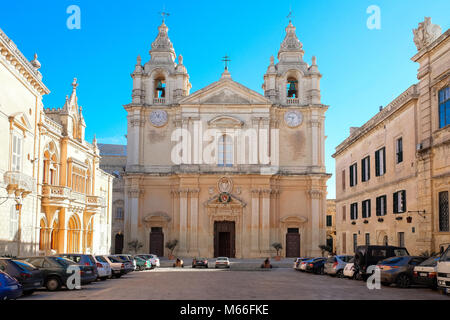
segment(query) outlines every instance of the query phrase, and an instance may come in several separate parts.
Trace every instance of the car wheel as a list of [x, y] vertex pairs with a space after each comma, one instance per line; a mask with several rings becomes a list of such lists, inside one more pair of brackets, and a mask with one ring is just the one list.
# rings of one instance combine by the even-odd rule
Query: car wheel
[[101, 277], [100, 279], [101, 281], [105, 281], [109, 278], [107, 277]]
[[410, 278], [406, 274], [402, 274], [397, 277], [397, 285], [401, 288], [408, 288], [410, 286], [411, 282]]
[[60, 283], [59, 279], [55, 278], [49, 278], [47, 281], [45, 287], [46, 285], [47, 290], [51, 291], [55, 291], [57, 290], [61, 287], [61, 283]]
[[343, 270], [338, 270], [337, 274], [336, 272], [336, 277], [339, 278], [344, 278]]
[[23, 291], [23, 295], [25, 296], [29, 296], [33, 294], [35, 291], [36, 290], [30, 290], [26, 291]]
[[390, 286], [390, 283], [388, 282], [381, 282], [381, 285], [384, 286]]
[[193, 265], [192, 268], [195, 268], [197, 266]]

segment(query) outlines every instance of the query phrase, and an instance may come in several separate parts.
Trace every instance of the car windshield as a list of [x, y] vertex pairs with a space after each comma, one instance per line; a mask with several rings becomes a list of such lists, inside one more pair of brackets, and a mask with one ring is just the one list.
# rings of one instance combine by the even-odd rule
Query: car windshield
[[97, 256], [95, 257], [97, 261], [105, 263], [107, 263], [106, 259], [104, 257], [100, 256]]
[[440, 259], [440, 261], [450, 261], [450, 246], [449, 246], [446, 251], [442, 256]]
[[408, 254], [406, 250], [404, 249], [394, 249], [394, 254], [396, 257], [400, 257], [407, 256]]
[[25, 270], [32, 271], [37, 269], [36, 267], [31, 264], [27, 262], [23, 261], [15, 260], [12, 261], [21, 268]]
[[124, 261], [121, 261], [119, 258], [111, 256], [109, 257], [108, 257], [110, 261], [116, 263], [120, 263]]
[[353, 258], [353, 256], [339, 256], [339, 260], [340, 259], [345, 262], [350, 262]]
[[420, 266], [428, 266], [432, 267], [436, 266], [439, 259], [439, 256], [435, 256], [431, 257], [427, 259], [420, 264]]
[[327, 261], [328, 263], [332, 263], [336, 262], [336, 257], [329, 257]]
[[71, 260], [65, 258], [57, 257], [52, 257], [54, 258], [49, 258], [54, 261], [60, 265], [64, 267], [66, 267], [70, 265], [75, 265], [76, 263]]

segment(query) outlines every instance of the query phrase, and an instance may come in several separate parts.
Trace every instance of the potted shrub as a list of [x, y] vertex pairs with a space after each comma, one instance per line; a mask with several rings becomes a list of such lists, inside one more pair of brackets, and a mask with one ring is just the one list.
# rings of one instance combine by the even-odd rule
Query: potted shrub
[[279, 253], [282, 249], [283, 248], [281, 243], [275, 242], [277, 243], [273, 243], [272, 246], [277, 252], [277, 256], [275, 258], [276, 261], [280, 261], [281, 259], [281, 257]]
[[134, 240], [130, 242], [129, 241], [128, 245], [131, 251], [132, 249], [136, 255], [137, 254], [139, 249], [143, 247], [143, 244], [141, 243], [137, 240]]
[[319, 245], [319, 247], [321, 251], [322, 257], [324, 257], [325, 252], [329, 252], [327, 253], [332, 254], [333, 251], [331, 247], [326, 245]]
[[170, 252], [168, 256], [169, 260], [173, 260], [174, 259], [173, 252], [178, 243], [178, 241], [177, 239], [173, 239], [175, 240], [168, 241], [165, 246]]

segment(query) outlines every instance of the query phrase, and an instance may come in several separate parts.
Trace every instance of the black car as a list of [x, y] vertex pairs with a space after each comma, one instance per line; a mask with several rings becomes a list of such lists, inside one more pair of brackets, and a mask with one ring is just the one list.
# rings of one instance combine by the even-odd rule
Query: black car
[[67, 286], [67, 281], [73, 273], [67, 269], [72, 265], [76, 265], [80, 268], [81, 284], [87, 284], [96, 280], [97, 276], [93, 267], [89, 266], [78, 265], [71, 260], [55, 256], [47, 256], [45, 257], [29, 257], [21, 259], [33, 265], [41, 271], [44, 281], [44, 286], [50, 291], [59, 290], [63, 286]]
[[208, 267], [208, 260], [205, 258], [194, 258], [192, 261], [192, 268], [201, 267], [209, 268]]
[[92, 266], [98, 278], [98, 271], [96, 262], [93, 256], [88, 254], [58, 254], [57, 256], [65, 258], [71, 260], [79, 265]]
[[306, 270], [307, 272], [311, 272], [317, 274], [324, 274], [324, 266], [327, 260], [327, 258], [321, 257], [320, 258], [316, 258], [313, 260], [308, 262], [306, 268]]
[[42, 272], [32, 265], [26, 262], [26, 261], [8, 258], [0, 258], [0, 270], [15, 278], [23, 286], [23, 295], [30, 295], [34, 293], [36, 289], [43, 287], [43, 279]]
[[409, 256], [407, 249], [403, 247], [392, 246], [386, 245], [367, 245], [363, 246], [358, 246], [355, 252], [354, 265], [356, 272], [358, 272], [359, 277], [364, 280], [370, 275], [367, 271], [369, 266], [376, 265], [381, 261], [391, 257], [396, 257]]

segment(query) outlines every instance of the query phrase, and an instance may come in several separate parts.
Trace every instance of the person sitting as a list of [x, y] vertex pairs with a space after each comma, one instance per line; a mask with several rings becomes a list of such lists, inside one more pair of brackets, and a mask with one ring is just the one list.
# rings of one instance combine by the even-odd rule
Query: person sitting
[[268, 257], [261, 266], [261, 268], [265, 268], [264, 269], [268, 268], [272, 268], [272, 266], [270, 262], [270, 260]]

